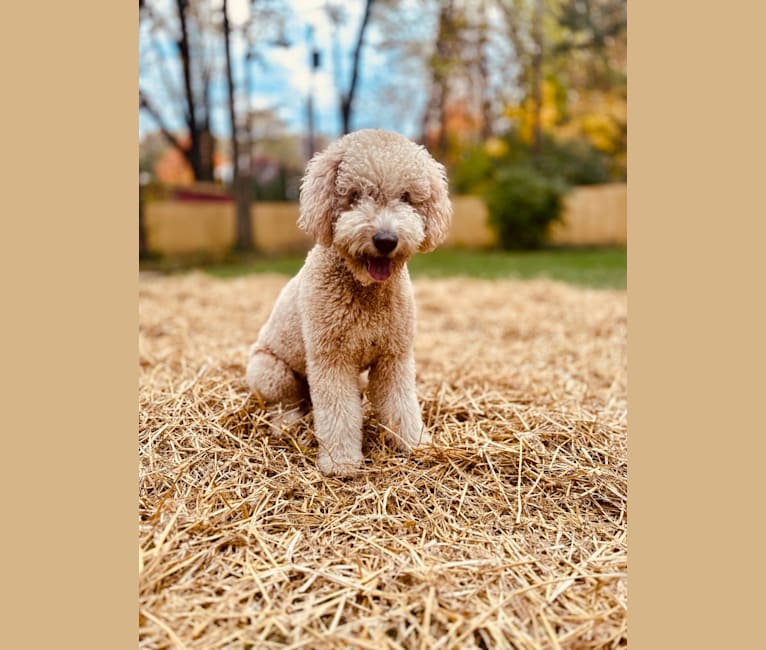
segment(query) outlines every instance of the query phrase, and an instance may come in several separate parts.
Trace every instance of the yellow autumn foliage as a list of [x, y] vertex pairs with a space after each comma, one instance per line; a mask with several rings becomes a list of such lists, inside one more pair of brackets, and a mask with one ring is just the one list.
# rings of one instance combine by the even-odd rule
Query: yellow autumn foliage
[[[523, 141], [529, 144], [534, 140], [535, 100], [529, 96], [519, 104], [506, 106], [505, 115], [516, 122], [519, 134]], [[547, 79], [542, 82], [542, 105], [540, 111], [540, 124], [542, 129], [546, 131], [553, 131], [555, 126], [560, 122], [562, 115], [557, 103], [557, 88], [554, 83]]]
[[500, 158], [507, 154], [509, 150], [508, 142], [496, 137], [490, 137], [485, 143], [485, 149], [488, 155], [493, 158]]
[[[619, 150], [621, 141], [624, 137], [619, 124], [625, 124], [627, 117], [627, 106], [624, 98], [599, 92], [579, 92], [567, 108], [567, 115], [563, 114], [557, 93], [560, 89], [551, 81], [545, 80], [542, 85], [542, 104], [540, 114], [541, 127], [544, 131], [565, 138], [581, 136], [587, 138], [595, 148], [607, 152], [613, 153]], [[534, 136], [534, 116], [535, 102], [530, 96], [520, 103], [506, 106], [505, 116], [515, 122], [520, 136], [524, 142], [531, 144]]]

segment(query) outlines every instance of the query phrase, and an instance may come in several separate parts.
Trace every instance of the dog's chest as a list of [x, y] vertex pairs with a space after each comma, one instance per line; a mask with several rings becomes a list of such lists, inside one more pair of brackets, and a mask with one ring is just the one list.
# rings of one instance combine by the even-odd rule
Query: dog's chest
[[394, 315], [391, 311], [387, 310], [372, 313], [361, 310], [349, 313], [349, 318], [345, 321], [346, 327], [339, 333], [340, 337], [339, 346], [360, 367], [368, 367], [376, 361], [380, 355], [389, 353], [401, 345], [401, 338], [407, 336], [408, 327], [402, 320], [403, 314]]
[[333, 312], [331, 320], [332, 324], [326, 331], [327, 337], [325, 343], [335, 352], [361, 369], [371, 366], [383, 355], [399, 354], [406, 351], [411, 343], [414, 327], [414, 309], [405, 296], [392, 296], [388, 299], [380, 300], [370, 303], [357, 296], [356, 299], [336, 308]]
[[350, 346], [349, 352], [352, 358], [356, 360], [357, 365], [361, 368], [367, 368], [376, 362], [382, 353], [389, 352], [392, 346], [390, 324], [388, 327], [379, 321], [370, 321], [367, 326], [357, 329], [355, 338]]

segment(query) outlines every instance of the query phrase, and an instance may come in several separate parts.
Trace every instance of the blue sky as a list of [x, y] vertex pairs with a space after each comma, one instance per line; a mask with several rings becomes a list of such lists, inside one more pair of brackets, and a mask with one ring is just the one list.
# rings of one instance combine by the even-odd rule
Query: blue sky
[[[284, 34], [292, 46], [288, 48], [268, 46], [260, 47], [265, 64], [256, 64], [255, 92], [251, 100], [256, 108], [272, 108], [287, 125], [289, 132], [305, 131], [306, 102], [310, 81], [307, 30], [309, 25], [313, 27], [315, 43], [322, 55], [322, 65], [313, 78], [316, 131], [332, 137], [340, 132], [340, 122], [337, 93], [333, 79], [333, 28], [322, 8], [325, 0], [287, 0], [293, 10], [284, 27]], [[417, 78], [417, 70], [412, 71], [399, 90], [394, 86], [387, 96], [388, 106], [376, 103], [381, 88], [392, 88], [389, 54], [378, 47], [381, 35], [376, 27], [373, 13], [362, 55], [364, 63], [357, 93], [357, 118], [352, 126], [358, 128], [373, 126], [399, 131], [411, 137], [417, 136], [426, 99], [425, 84]], [[342, 3], [348, 19], [337, 32], [343, 66], [348, 66], [349, 54], [358, 31], [364, 6], [363, 0], [355, 0]], [[146, 33], [140, 34], [141, 86], [153, 98], [163, 98], [163, 86], [157, 73], [157, 65], [150, 62], [157, 53], [147, 49]], [[213, 94], [212, 126], [216, 136], [228, 136], [227, 94], [223, 76], [219, 75]], [[245, 101], [244, 64], [244, 43], [238, 37], [233, 44], [233, 58], [240, 102]], [[249, 0], [230, 0], [230, 20], [235, 25], [243, 24], [249, 16]], [[162, 112], [171, 129], [183, 130], [179, 110], [171, 110], [165, 105]], [[139, 136], [158, 129], [155, 121], [141, 110], [139, 117]], [[170, 0], [154, 0], [151, 4], [165, 15], [172, 18], [175, 14]], [[162, 56], [175, 58], [175, 46], [165, 38], [161, 43]], [[432, 26], [422, 24], [424, 35], [432, 33]], [[212, 6], [221, 6], [221, 0], [212, 0]], [[344, 85], [349, 77], [347, 69], [343, 76]], [[224, 47], [220, 42], [221, 61]], [[175, 63], [170, 68], [177, 71]]]

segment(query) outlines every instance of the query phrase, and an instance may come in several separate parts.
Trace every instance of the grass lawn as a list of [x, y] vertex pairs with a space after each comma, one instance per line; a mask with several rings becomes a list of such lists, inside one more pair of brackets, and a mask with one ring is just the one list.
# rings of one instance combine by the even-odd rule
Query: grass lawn
[[[460, 276], [487, 278], [515, 278], [522, 279], [543, 277], [583, 286], [622, 289], [626, 288], [626, 268], [627, 254], [625, 248], [591, 248], [585, 249], [564, 248], [536, 251], [478, 251], [441, 249], [429, 254], [415, 256], [409, 263], [412, 278]], [[294, 255], [235, 258], [228, 262], [195, 266], [216, 277], [232, 277], [253, 273], [278, 273], [293, 275], [303, 263], [304, 255]]]
[[484, 278], [525, 278], [545, 277], [574, 284], [600, 288], [613, 288], [624, 289], [626, 285], [626, 264], [627, 256], [625, 248], [606, 248], [602, 249], [550, 249], [539, 251], [519, 251], [515, 252], [497, 251], [438, 250], [430, 254], [416, 256], [409, 264], [413, 276], [441, 277], [455, 275]]

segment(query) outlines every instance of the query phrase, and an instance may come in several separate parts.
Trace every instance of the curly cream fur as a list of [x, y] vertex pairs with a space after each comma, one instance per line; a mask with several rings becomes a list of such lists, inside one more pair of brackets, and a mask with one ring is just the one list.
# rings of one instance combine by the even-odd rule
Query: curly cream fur
[[[339, 139], [309, 161], [301, 189], [300, 226], [317, 241], [298, 274], [286, 284], [251, 350], [247, 367], [247, 383], [266, 402], [302, 413], [310, 402], [314, 410], [315, 434], [319, 444], [317, 465], [324, 473], [349, 474], [358, 469], [362, 461], [362, 406], [359, 375], [368, 372], [367, 394], [378, 419], [396, 445], [405, 450], [429, 443], [416, 397], [413, 341], [416, 311], [406, 263], [414, 253], [434, 250], [446, 237], [452, 213], [444, 168], [423, 148], [397, 134], [378, 130], [361, 130]], [[394, 250], [382, 252], [373, 239], [382, 232], [396, 237]]]

